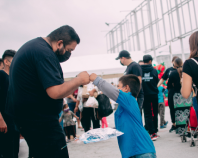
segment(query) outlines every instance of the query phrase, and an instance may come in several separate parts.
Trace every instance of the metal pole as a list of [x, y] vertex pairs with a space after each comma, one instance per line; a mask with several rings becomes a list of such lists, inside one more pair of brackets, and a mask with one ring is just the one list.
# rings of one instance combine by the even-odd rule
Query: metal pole
[[134, 17], [135, 23], [134, 21], [136, 33], [137, 43], [137, 50], [140, 51], [140, 44], [139, 37], [138, 26], [137, 15], [135, 11], [134, 12]]
[[122, 51], [124, 49], [123, 42], [123, 35], [122, 28], [122, 24], [120, 22], [120, 31], [121, 41], [121, 45]]
[[133, 49], [135, 52], [135, 43], [133, 33], [133, 27], [132, 23], [133, 23], [132, 19], [132, 15], [130, 15], [131, 26], [132, 34], [133, 45]]
[[171, 61], [173, 57], [172, 54], [172, 50], [171, 41], [169, 47], [170, 57]]
[[[147, 50], [147, 45], [146, 41], [145, 28], [143, 31], [144, 40], [145, 50]], [[141, 9], [142, 21], [143, 29], [145, 25], [144, 24], [144, 17], [142, 7]]]
[[161, 10], [163, 22], [164, 32], [165, 40], [166, 44], [167, 42], [166, 30], [165, 25], [164, 14], [163, 7], [162, 0], [160, 0], [161, 8]]
[[150, 26], [150, 30], [151, 44], [151, 48], [154, 52], [154, 59], [156, 60], [157, 59], [156, 56], [155, 44], [153, 30], [152, 18], [151, 14], [150, 1], [151, 0], [147, 0], [148, 2], [147, 1], [148, 13], [148, 18]]
[[175, 0], [176, 8], [177, 17], [178, 25], [180, 40], [181, 45], [182, 57], [183, 62], [185, 59], [184, 53], [183, 40], [181, 37], [182, 33], [180, 19], [179, 11], [178, 7], [178, 3], [177, 0]]

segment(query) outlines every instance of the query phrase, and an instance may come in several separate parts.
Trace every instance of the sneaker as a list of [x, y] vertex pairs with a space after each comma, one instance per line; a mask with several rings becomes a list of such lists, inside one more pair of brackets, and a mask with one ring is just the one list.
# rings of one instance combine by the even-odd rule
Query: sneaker
[[159, 127], [161, 128], [160, 129], [166, 128], [168, 126], [164, 125]]
[[164, 126], [167, 126], [168, 122], [169, 121], [165, 122]]
[[150, 136], [152, 141], [154, 141], [158, 139], [158, 137], [156, 133], [155, 133]]
[[66, 143], [70, 143], [71, 141], [69, 138], [67, 141], [66, 139]]
[[75, 136], [74, 141], [78, 141], [80, 139], [76, 137]]
[[176, 126], [174, 126], [172, 125], [171, 129], [169, 131], [170, 133], [175, 130], [176, 130]]

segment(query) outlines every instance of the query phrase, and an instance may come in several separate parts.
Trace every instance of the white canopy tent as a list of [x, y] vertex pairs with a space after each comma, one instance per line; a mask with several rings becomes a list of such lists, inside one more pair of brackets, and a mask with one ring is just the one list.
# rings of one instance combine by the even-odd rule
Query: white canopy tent
[[[69, 80], [69, 79], [73, 78], [81, 72], [83, 71], [87, 71], [89, 74], [94, 73], [101, 76], [106, 79], [109, 78], [116, 78], [122, 76], [126, 68], [126, 66], [123, 66], [121, 65], [119, 60], [115, 60], [119, 53], [114, 53], [112, 54], [106, 54], [90, 55], [84, 56], [72, 57], [67, 61], [61, 64], [63, 71], [65, 80]], [[136, 51], [134, 52], [130, 52], [132, 59], [133, 60], [137, 62], [143, 59], [143, 55], [146, 55], [142, 52], [140, 51]], [[158, 64], [154, 61], [153, 63], [156, 64]]]

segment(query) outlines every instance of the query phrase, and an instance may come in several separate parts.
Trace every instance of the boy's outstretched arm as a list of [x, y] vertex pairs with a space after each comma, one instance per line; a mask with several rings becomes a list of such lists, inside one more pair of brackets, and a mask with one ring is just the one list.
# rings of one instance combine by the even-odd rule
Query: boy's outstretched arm
[[93, 73], [93, 74], [90, 75], [90, 81], [93, 81], [93, 84], [98, 87], [98, 89], [102, 91], [105, 95], [116, 102], [118, 98], [120, 91], [115, 87], [101, 78], [97, 76], [97, 75]]

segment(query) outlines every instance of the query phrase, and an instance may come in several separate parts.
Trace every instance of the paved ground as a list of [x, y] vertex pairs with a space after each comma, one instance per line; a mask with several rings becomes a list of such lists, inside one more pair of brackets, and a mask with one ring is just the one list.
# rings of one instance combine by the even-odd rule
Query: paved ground
[[[158, 140], [154, 142], [158, 158], [193, 158], [197, 157], [198, 153], [198, 146], [195, 147], [190, 147], [189, 144], [189, 138], [187, 143], [181, 143], [181, 140], [179, 136], [174, 133], [170, 133], [168, 132], [171, 126], [170, 119], [169, 109], [167, 106], [166, 111], [166, 118], [169, 122], [168, 126], [166, 129], [160, 130], [158, 134], [161, 136]], [[121, 155], [118, 147], [117, 140], [116, 138], [113, 138], [106, 141], [98, 142], [99, 143], [84, 144], [81, 142], [73, 142], [68, 144], [68, 148], [70, 156], [70, 158], [77, 158], [75, 157], [82, 158], [121, 158]], [[19, 158], [27, 158], [28, 152], [28, 148], [25, 141], [24, 140], [21, 144]], [[112, 115], [107, 118], [110, 127], [114, 127], [114, 116]], [[78, 135], [82, 134], [82, 131], [78, 130]], [[197, 145], [198, 145], [198, 141], [196, 141]]]

